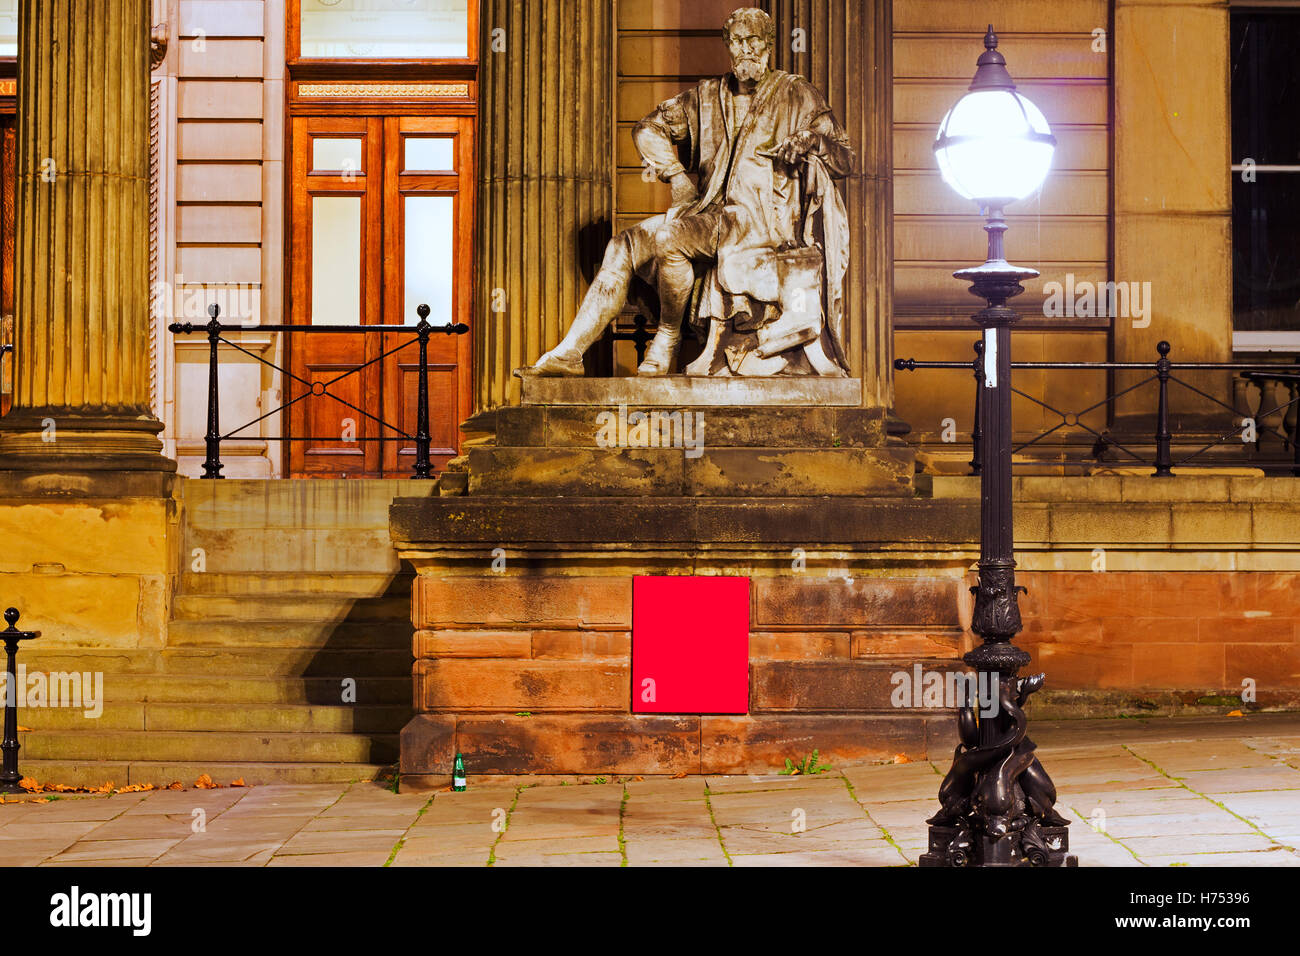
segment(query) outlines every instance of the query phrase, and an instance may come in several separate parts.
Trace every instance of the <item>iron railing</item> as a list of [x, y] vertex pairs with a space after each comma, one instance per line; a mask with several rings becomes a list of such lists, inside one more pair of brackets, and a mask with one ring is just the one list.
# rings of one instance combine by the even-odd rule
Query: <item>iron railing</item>
[[[287, 324], [265, 325], [228, 324], [219, 322], [220, 307], [214, 303], [208, 310], [210, 320], [205, 324], [173, 322], [167, 328], [174, 334], [206, 333], [209, 345], [207, 416], [203, 478], [221, 478], [220, 446], [222, 442], [307, 398], [326, 397], [338, 402], [391, 432], [393, 436], [356, 437], [349, 440], [358, 442], [391, 440], [399, 436], [415, 443], [416, 449], [412, 478], [431, 479], [427, 349], [430, 336], [435, 333], [461, 335], [469, 330], [463, 322], [436, 326], [428, 323], [429, 307], [423, 303], [416, 308], [419, 321], [416, 325], [378, 325], [356, 326]], [[413, 338], [327, 381], [308, 380], [224, 337], [222, 333], [253, 330], [294, 334], [411, 334]], [[411, 434], [329, 391], [331, 386], [413, 345], [418, 344], [418, 390], [415, 435]], [[223, 434], [219, 422], [219, 347], [221, 343], [277, 371], [306, 388], [300, 395]], [[316, 436], [282, 435], [265, 436], [265, 440], [310, 442], [335, 440]]]
[[[1261, 387], [1260, 408], [1253, 414], [1238, 410], [1173, 373], [1177, 371], [1234, 371], [1257, 385], [1269, 380], [1300, 385], [1300, 365], [1197, 362], [1172, 362], [1169, 357], [1172, 348], [1166, 340], [1157, 344], [1158, 358], [1153, 362], [1012, 362], [1011, 370], [1146, 371], [1151, 374], [1077, 411], [1064, 411], [1013, 386], [1011, 391], [1061, 419], [1058, 423], [1012, 447], [1013, 454], [1022, 454], [1063, 429], [1077, 427], [1096, 438], [1093, 450], [1095, 461], [1112, 448], [1138, 464], [1152, 466], [1154, 477], [1172, 477], [1174, 468], [1189, 464], [1230, 439], [1242, 437], [1244, 420], [1250, 419], [1255, 425], [1256, 443], [1265, 433], [1279, 438], [1292, 455], [1289, 472], [1300, 477], [1300, 441], [1294, 428], [1287, 434], [1271, 426], [1261, 428], [1261, 422], [1280, 413], [1294, 412], [1300, 400], [1300, 388], [1292, 388], [1293, 398], [1264, 411], [1265, 393]], [[1154, 455], [1149, 459], [1118, 441], [1109, 430], [1098, 431], [1083, 421], [1083, 417], [1102, 408], [1111, 409], [1115, 400], [1153, 382], [1157, 383], [1153, 439]], [[1231, 428], [1175, 460], [1173, 452], [1174, 434], [1171, 428], [1169, 386], [1175, 383], [1235, 416]], [[899, 372], [923, 369], [971, 369], [976, 380], [972, 444], [971, 475], [982, 471], [982, 444], [979, 426], [983, 379], [983, 341], [974, 344], [975, 358], [972, 362], [895, 359], [894, 366]]]

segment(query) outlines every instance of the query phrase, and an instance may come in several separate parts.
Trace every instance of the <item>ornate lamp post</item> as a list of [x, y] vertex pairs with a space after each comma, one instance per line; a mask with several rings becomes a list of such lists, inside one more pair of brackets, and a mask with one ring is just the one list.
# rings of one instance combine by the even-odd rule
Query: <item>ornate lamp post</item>
[[922, 866], [1076, 865], [1076, 858], [1068, 855], [1068, 821], [1054, 811], [1055, 787], [1034, 754], [1035, 745], [1026, 735], [1025, 701], [1043, 685], [1043, 675], [1017, 676], [1031, 656], [1011, 642], [1021, 627], [1016, 584], [1012, 517], [1010, 327], [1018, 317], [1005, 301], [1023, 292], [1021, 281], [1038, 275], [1037, 271], [1008, 264], [1003, 250], [1004, 206], [1036, 192], [1050, 168], [1055, 140], [1042, 113], [1016, 90], [990, 24], [970, 91], [944, 116], [934, 148], [945, 181], [962, 196], [977, 202], [986, 218], [987, 262], [953, 275], [972, 284], [970, 291], [988, 304], [972, 317], [983, 330], [983, 400], [979, 404], [979, 427], [982, 432], [981, 507], [981, 547], [972, 628], [984, 641], [962, 659], [977, 671], [980, 694], [997, 698], [958, 710], [959, 746], [938, 794], [942, 809], [929, 820], [929, 850], [919, 859]]

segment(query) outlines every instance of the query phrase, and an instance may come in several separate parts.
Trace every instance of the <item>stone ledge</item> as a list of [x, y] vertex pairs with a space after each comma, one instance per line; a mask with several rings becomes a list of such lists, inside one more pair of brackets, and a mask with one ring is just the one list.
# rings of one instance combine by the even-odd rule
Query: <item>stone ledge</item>
[[390, 509], [390, 535], [401, 553], [436, 547], [472, 547], [541, 544], [651, 545], [688, 546], [699, 544], [780, 545], [814, 548], [820, 545], [849, 545], [922, 544], [934, 548], [956, 543], [962, 546], [978, 540], [979, 516], [978, 501], [844, 497], [772, 498], [713, 498], [481, 497], [395, 499]]
[[862, 382], [853, 378], [825, 378], [816, 376], [744, 377], [665, 376], [659, 377], [572, 378], [526, 375], [522, 377], [521, 405], [536, 405], [723, 406], [860, 406], [862, 402]]
[[[1300, 478], [1198, 474], [1196, 470], [1188, 469], [1170, 478], [1153, 478], [1148, 475], [1020, 476], [1013, 478], [1013, 497], [1016, 502], [1079, 503], [1089, 504], [1131, 502], [1162, 503], [1203, 503], [1300, 502]], [[969, 475], [934, 475], [931, 480], [932, 496], [936, 499], [979, 499], [981, 477]]]

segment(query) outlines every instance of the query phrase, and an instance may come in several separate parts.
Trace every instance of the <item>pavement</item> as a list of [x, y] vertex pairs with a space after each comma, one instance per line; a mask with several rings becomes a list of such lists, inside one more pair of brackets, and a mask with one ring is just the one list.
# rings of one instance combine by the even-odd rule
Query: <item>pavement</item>
[[[8, 801], [0, 806], [0, 866], [908, 866], [926, 849], [925, 819], [937, 809], [935, 794], [948, 765], [946, 757], [931, 761], [881, 765], [847, 764], [816, 775], [565, 778], [471, 778], [467, 792], [396, 793], [375, 782], [157, 791]], [[1058, 787], [1058, 809], [1073, 820], [1069, 841], [1082, 866], [1300, 866], [1300, 713], [1216, 718], [1041, 722], [1030, 730], [1043, 762]]]

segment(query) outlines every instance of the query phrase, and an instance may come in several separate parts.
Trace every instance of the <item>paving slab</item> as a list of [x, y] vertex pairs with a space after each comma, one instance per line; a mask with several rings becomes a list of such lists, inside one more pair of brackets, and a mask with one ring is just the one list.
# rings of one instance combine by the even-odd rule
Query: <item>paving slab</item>
[[300, 831], [286, 842], [276, 854], [338, 854], [348, 852], [370, 851], [390, 853], [405, 833], [404, 829], [383, 830], [331, 831]]
[[61, 852], [58, 856], [58, 862], [65, 863], [80, 862], [89, 864], [94, 861], [120, 861], [146, 859], [151, 860], [156, 859], [179, 842], [179, 838], [167, 838], [165, 839], [130, 839], [103, 841], [79, 841]]

